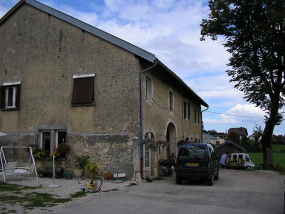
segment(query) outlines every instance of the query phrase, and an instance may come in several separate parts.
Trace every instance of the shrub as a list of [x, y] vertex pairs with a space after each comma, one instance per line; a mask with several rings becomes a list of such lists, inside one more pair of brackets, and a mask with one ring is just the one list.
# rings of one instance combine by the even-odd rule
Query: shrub
[[96, 174], [98, 172], [98, 168], [99, 168], [97, 163], [93, 161], [88, 161], [86, 167], [85, 167], [87, 170], [89, 174]]
[[74, 158], [74, 162], [80, 169], [84, 169], [87, 164], [90, 157], [87, 155], [81, 155], [79, 156], [75, 156]]
[[70, 150], [70, 149], [69, 145], [65, 143], [61, 143], [61, 145], [60, 143], [56, 149], [56, 151], [58, 151], [59, 152], [61, 156], [63, 156], [69, 152]]
[[279, 163], [278, 162], [275, 166], [275, 170], [277, 171], [284, 172], [285, 170], [285, 166], [283, 164]]

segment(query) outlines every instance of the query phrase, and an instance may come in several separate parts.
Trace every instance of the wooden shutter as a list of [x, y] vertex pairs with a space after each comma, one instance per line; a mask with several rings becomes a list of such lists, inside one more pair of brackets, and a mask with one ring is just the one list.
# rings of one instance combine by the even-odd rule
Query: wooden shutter
[[17, 89], [16, 90], [16, 108], [20, 108], [20, 102], [21, 88], [21, 84], [16, 85]]
[[89, 77], [87, 78], [75, 78], [74, 80], [73, 91], [72, 100], [72, 104], [90, 104], [94, 103], [94, 77]]
[[5, 87], [4, 86], [0, 86], [0, 108], [3, 109], [5, 108]]

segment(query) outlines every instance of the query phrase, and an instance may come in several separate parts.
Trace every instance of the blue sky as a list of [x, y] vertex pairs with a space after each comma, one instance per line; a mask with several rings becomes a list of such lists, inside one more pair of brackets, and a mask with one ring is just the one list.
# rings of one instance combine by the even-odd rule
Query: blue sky
[[[209, 104], [210, 108], [203, 113], [204, 129], [209, 130], [214, 129], [220, 132], [226, 132], [229, 128], [244, 127], [248, 128], [248, 133], [252, 134], [253, 129], [256, 124], [264, 129], [264, 112], [252, 104], [246, 102], [243, 98], [243, 93], [233, 87], [234, 84], [229, 82], [230, 78], [226, 73], [228, 60], [230, 56], [222, 44], [224, 40], [221, 38], [217, 41], [213, 41], [209, 39], [203, 42], [200, 41], [200, 24], [202, 19], [208, 17], [209, 11], [206, 0], [96, 0], [37, 0], [40, 2], [63, 12], [100, 29], [120, 38], [156, 55], [159, 59], [182, 79], [191, 88], [204, 100]], [[0, 18], [19, 1], [17, 0], [0, 0]], [[285, 121], [281, 125], [275, 127], [274, 134], [285, 134]]]

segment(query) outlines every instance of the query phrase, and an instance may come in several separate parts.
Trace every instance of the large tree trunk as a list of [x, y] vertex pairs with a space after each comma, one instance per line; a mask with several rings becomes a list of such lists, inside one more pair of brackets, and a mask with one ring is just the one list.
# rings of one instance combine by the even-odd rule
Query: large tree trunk
[[263, 160], [263, 169], [268, 170], [272, 170], [274, 167], [274, 162], [272, 149], [271, 142], [273, 131], [277, 120], [278, 112], [278, 108], [274, 107], [276, 108], [272, 108], [270, 114], [269, 118], [265, 124], [266, 124], [262, 137], [262, 142]]

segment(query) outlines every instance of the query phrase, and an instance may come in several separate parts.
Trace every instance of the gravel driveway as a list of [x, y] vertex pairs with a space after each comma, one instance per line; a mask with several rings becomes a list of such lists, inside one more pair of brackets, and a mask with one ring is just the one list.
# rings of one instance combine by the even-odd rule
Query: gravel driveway
[[[45, 210], [38, 209], [28, 213], [56, 213], [60, 214], [83, 213], [114, 213], [119, 214], [132, 213], [147, 214], [151, 213], [160, 214], [186, 213], [205, 214], [209, 213], [228, 214], [264, 214], [268, 213], [273, 214], [279, 214], [283, 213], [283, 200], [284, 182], [285, 176], [271, 171], [245, 170], [220, 169], [220, 179], [214, 182], [214, 186], [207, 186], [207, 182], [199, 181], [185, 181], [180, 185], [175, 185], [175, 177], [167, 177], [161, 180], [154, 180], [148, 183], [139, 183], [138, 185], [130, 187], [121, 184], [118, 191], [112, 191], [93, 194], [89, 194], [85, 197]], [[67, 185], [62, 182], [61, 187], [51, 191], [63, 191], [67, 192], [68, 186], [75, 180], [68, 180]], [[101, 188], [106, 189], [116, 188], [113, 184], [105, 182]]]

